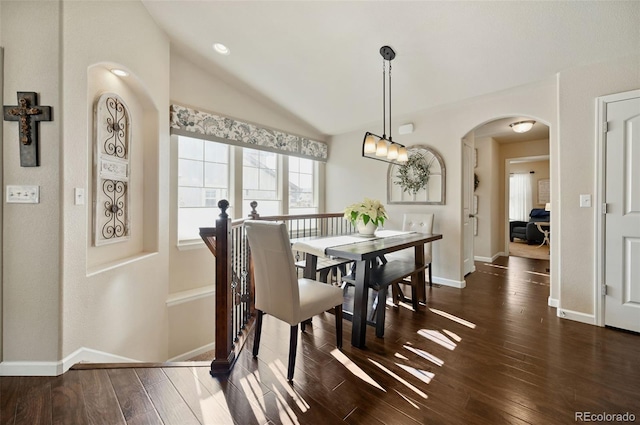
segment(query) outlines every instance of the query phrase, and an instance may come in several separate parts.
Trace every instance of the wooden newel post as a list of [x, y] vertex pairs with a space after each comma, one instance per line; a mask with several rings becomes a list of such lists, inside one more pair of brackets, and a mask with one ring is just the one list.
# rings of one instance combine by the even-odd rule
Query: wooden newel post
[[215, 232], [216, 268], [216, 314], [215, 358], [211, 364], [211, 373], [219, 373], [228, 372], [233, 364], [235, 355], [232, 330], [232, 290], [231, 286], [232, 278], [232, 253], [231, 220], [226, 212], [230, 203], [226, 200], [221, 200], [217, 203], [222, 212], [216, 221]]

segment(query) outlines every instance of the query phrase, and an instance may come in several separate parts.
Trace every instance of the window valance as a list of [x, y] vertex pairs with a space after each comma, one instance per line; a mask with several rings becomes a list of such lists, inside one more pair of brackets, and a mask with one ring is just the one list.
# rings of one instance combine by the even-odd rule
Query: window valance
[[213, 114], [174, 104], [170, 108], [170, 125], [171, 133], [192, 137], [199, 137], [213, 141], [264, 150], [326, 162], [328, 155], [328, 147], [326, 143], [312, 140], [280, 131], [261, 127], [234, 119]]

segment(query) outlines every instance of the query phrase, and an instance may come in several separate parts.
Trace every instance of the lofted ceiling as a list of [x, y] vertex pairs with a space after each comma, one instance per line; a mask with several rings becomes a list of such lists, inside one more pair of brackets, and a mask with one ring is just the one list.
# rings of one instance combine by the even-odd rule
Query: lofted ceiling
[[[544, 80], [565, 69], [637, 53], [640, 49], [640, 1], [632, 1], [366, 1], [214, 1], [142, 0], [149, 13], [171, 38], [172, 48], [217, 77], [264, 103], [295, 115], [322, 134], [334, 135], [370, 125], [381, 126], [382, 104], [382, 59], [378, 51], [382, 45], [392, 45], [397, 55], [393, 63], [393, 116], [405, 115]], [[225, 57], [214, 52], [212, 46], [216, 41], [230, 47], [231, 54]]]

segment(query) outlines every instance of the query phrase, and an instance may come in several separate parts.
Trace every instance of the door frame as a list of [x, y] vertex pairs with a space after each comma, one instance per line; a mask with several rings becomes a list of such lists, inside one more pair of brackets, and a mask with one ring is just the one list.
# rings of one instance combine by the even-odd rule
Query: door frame
[[[462, 216], [462, 237], [463, 243], [462, 262], [461, 266], [463, 281], [466, 275], [476, 271], [475, 264], [474, 240], [473, 229], [470, 215], [472, 210], [474, 191], [474, 168], [473, 168], [475, 152], [475, 138], [463, 137], [461, 145], [462, 149], [461, 153], [462, 171], [462, 196], [463, 196], [461, 208]], [[466, 180], [464, 179], [465, 171], [465, 146], [469, 146], [469, 156], [467, 165], [469, 174]], [[468, 189], [468, 199], [465, 201], [469, 203], [469, 211], [465, 212], [464, 206], [465, 202], [464, 196], [465, 194], [465, 184]], [[465, 267], [465, 262], [467, 250], [470, 254], [470, 262], [469, 271]], [[469, 220], [469, 228], [465, 228], [465, 220]], [[471, 231], [470, 235], [466, 234]]]
[[606, 197], [606, 145], [606, 108], [608, 103], [627, 100], [633, 98], [640, 97], [640, 89], [598, 97], [596, 103], [596, 158], [596, 177], [595, 212], [596, 216], [595, 221], [595, 256], [594, 299], [595, 325], [605, 327], [605, 295], [603, 292], [605, 276], [605, 229], [604, 204]]

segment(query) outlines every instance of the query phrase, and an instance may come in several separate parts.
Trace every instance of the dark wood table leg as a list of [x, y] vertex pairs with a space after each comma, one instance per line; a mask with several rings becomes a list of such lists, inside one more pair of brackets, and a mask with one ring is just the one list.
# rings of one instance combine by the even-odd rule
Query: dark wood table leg
[[421, 269], [418, 273], [414, 273], [411, 277], [412, 285], [415, 289], [415, 293], [417, 297], [417, 300], [422, 302], [426, 304], [425, 278], [424, 263], [425, 265], [424, 254], [424, 245], [420, 244], [415, 246], [415, 267]]
[[353, 347], [362, 348], [365, 346], [366, 335], [367, 317], [368, 292], [366, 283], [369, 277], [369, 268], [367, 265], [368, 261], [356, 261], [356, 273], [355, 286], [354, 303], [352, 323], [352, 337], [351, 342]]
[[316, 280], [317, 258], [317, 256], [306, 252], [305, 259], [305, 268], [303, 274], [305, 278]]

